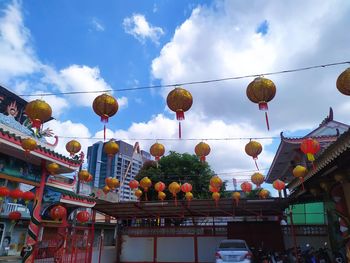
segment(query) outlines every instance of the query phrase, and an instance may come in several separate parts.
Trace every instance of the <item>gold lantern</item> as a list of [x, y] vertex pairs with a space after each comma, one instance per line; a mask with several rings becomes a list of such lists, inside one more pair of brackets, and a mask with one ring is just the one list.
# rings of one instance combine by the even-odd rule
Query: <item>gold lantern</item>
[[176, 113], [176, 117], [179, 122], [179, 137], [181, 140], [181, 123], [180, 121], [185, 119], [185, 117], [184, 113], [190, 109], [192, 105], [193, 101], [192, 96], [190, 92], [180, 87], [177, 87], [169, 93], [167, 97], [167, 104], [170, 109]]
[[220, 189], [220, 188], [222, 185], [222, 180], [217, 176], [213, 176], [210, 180], [210, 186], [216, 189]]
[[139, 201], [143, 193], [140, 189], [136, 189], [138, 190], [135, 190], [134, 194], [137, 198]]
[[157, 161], [163, 156], [165, 152], [165, 148], [164, 145], [161, 144], [156, 142], [156, 143], [153, 144], [150, 148], [150, 154], [155, 157], [156, 162]]
[[49, 104], [42, 100], [37, 99], [28, 103], [25, 108], [25, 112], [28, 117], [32, 123], [32, 127], [38, 129], [36, 130], [40, 130], [41, 125], [46, 121], [47, 121], [51, 118], [52, 114], [52, 110]]
[[270, 194], [269, 191], [265, 189], [261, 189], [259, 192], [259, 197], [262, 199], [267, 199], [265, 198], [269, 197]]
[[238, 191], [232, 193], [232, 197], [235, 202], [236, 206], [237, 206], [241, 197], [241, 196], [240, 192], [236, 192]]
[[37, 144], [35, 140], [31, 138], [23, 138], [25, 139], [21, 139], [21, 145], [24, 150], [25, 150], [25, 154], [28, 155], [30, 152], [31, 151], [35, 150], [37, 148]]
[[308, 171], [306, 167], [299, 165], [298, 165], [293, 169], [293, 173], [294, 177], [299, 178], [300, 181], [302, 185], [303, 191], [304, 189], [304, 177], [307, 175]]
[[119, 145], [114, 141], [116, 140], [111, 139], [111, 140], [104, 144], [104, 148], [103, 148], [105, 153], [106, 153], [108, 157], [112, 157], [119, 152]]
[[106, 196], [110, 191], [111, 190], [107, 185], [103, 187], [103, 191], [105, 194]]
[[251, 140], [250, 142], [246, 144], [245, 149], [246, 154], [252, 157], [255, 163], [257, 169], [259, 170], [259, 168], [257, 164], [258, 155], [262, 152], [262, 146], [259, 142]]
[[180, 185], [176, 182], [172, 182], [168, 187], [170, 194], [171, 192], [175, 200], [175, 204], [177, 207], [177, 194], [180, 190], [181, 189]]
[[72, 140], [66, 143], [66, 148], [67, 152], [71, 153], [70, 154], [70, 156], [73, 156], [81, 150], [81, 145], [78, 141], [74, 140]]
[[195, 154], [199, 157], [202, 162], [205, 162], [207, 154], [208, 156], [211, 150], [210, 147], [207, 143], [203, 142], [199, 142], [195, 147]]
[[350, 96], [350, 68], [347, 68], [346, 70], [341, 73], [337, 79], [336, 84], [337, 89], [338, 89], [342, 94]]
[[158, 199], [162, 201], [166, 198], [166, 194], [164, 192], [160, 191], [158, 193]]
[[263, 182], [264, 182], [265, 178], [261, 173], [254, 173], [251, 177], [251, 181], [255, 184], [258, 189]]
[[218, 206], [218, 202], [220, 198], [220, 193], [218, 192], [213, 192], [212, 195], [213, 200], [215, 201], [216, 207]]
[[276, 92], [276, 87], [274, 83], [270, 80], [266, 78], [260, 77], [256, 77], [248, 86], [246, 92], [246, 94], [250, 101], [254, 102], [252, 103], [257, 103], [259, 107], [259, 110], [265, 111], [265, 117], [268, 131], [270, 129], [269, 124], [267, 112], [268, 108], [268, 102], [272, 100], [275, 96]]
[[59, 166], [57, 163], [51, 163], [47, 165], [47, 171], [52, 175], [58, 174], [56, 173], [58, 172], [60, 167]]
[[86, 170], [82, 170], [78, 172], [78, 176], [79, 180], [83, 181], [85, 182], [89, 180], [89, 176], [90, 176], [89, 172]]

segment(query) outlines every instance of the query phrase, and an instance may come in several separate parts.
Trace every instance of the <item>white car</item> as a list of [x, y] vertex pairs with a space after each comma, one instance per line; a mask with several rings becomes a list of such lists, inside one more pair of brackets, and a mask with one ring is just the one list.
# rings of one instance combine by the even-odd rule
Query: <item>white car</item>
[[216, 256], [216, 263], [234, 263], [232, 262], [250, 263], [252, 262], [252, 254], [245, 241], [244, 240], [234, 239], [228, 239], [226, 240], [222, 240], [219, 245], [216, 251], [215, 258]]

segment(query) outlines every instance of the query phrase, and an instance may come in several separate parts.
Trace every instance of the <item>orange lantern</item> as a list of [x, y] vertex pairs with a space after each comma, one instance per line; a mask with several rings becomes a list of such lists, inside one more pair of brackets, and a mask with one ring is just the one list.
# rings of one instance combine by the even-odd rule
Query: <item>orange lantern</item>
[[217, 176], [213, 176], [210, 180], [210, 185], [215, 188], [217, 189], [221, 189], [220, 188], [222, 185], [222, 180]]
[[20, 220], [21, 218], [21, 213], [18, 211], [13, 211], [9, 213], [8, 216], [8, 217], [11, 221], [11, 223], [15, 223], [15, 222]]
[[298, 165], [293, 169], [293, 173], [294, 177], [299, 178], [302, 185], [303, 190], [305, 189], [304, 186], [304, 177], [307, 175], [308, 171], [306, 167], [299, 165]]
[[179, 137], [181, 140], [181, 123], [180, 121], [185, 119], [185, 117], [184, 112], [188, 111], [191, 107], [193, 102], [192, 96], [190, 92], [180, 87], [177, 87], [168, 94], [167, 99], [167, 104], [170, 109], [171, 110], [175, 112], [176, 112], [176, 117], [178, 121], [179, 119]]
[[83, 224], [89, 221], [90, 217], [90, 216], [89, 212], [85, 211], [80, 211], [77, 215], [77, 220], [79, 223], [83, 223]]
[[150, 148], [150, 154], [155, 157], [156, 162], [157, 161], [163, 156], [165, 152], [165, 148], [164, 145], [163, 145], [159, 143], [154, 143]]
[[166, 187], [164, 183], [160, 181], [161, 182], [157, 182], [154, 186], [155, 190], [158, 192], [162, 192], [164, 191]]
[[160, 191], [158, 193], [158, 199], [162, 201], [166, 198], [166, 194], [164, 192]]
[[264, 189], [261, 189], [259, 192], [259, 197], [263, 199], [265, 199], [270, 196], [268, 195], [270, 194], [268, 190]]
[[113, 185], [112, 189], [115, 189], [120, 186], [120, 183], [118, 179], [116, 178], [112, 178], [112, 187]]
[[177, 194], [180, 190], [180, 185], [176, 182], [172, 182], [168, 187], [170, 194], [171, 192], [175, 200], [175, 204], [177, 207]]
[[89, 179], [89, 175], [90, 175], [88, 171], [86, 170], [82, 170], [78, 172], [78, 176], [79, 180], [83, 181], [87, 181]]
[[101, 120], [104, 124], [104, 141], [106, 137], [106, 124], [104, 123], [108, 123], [109, 117], [110, 117], [114, 116], [117, 112], [119, 107], [117, 101], [113, 96], [106, 94], [102, 94], [95, 98], [92, 106], [95, 113], [101, 117]]
[[105, 185], [102, 190], [103, 190], [104, 194], [107, 195], [111, 190], [111, 188], [106, 185]]
[[318, 141], [314, 139], [310, 138], [307, 138], [302, 141], [300, 148], [303, 153], [307, 155], [307, 159], [312, 162], [315, 160], [314, 156], [320, 149], [320, 145]]
[[217, 207], [218, 206], [218, 202], [220, 198], [220, 193], [218, 192], [213, 192], [212, 195], [213, 200], [214, 199], [216, 206]]
[[66, 147], [67, 152], [70, 153], [70, 156], [73, 156], [81, 150], [81, 145], [78, 141], [74, 140], [70, 140], [72, 141], [67, 142], [65, 147]]
[[60, 166], [56, 163], [51, 163], [47, 165], [47, 171], [52, 175], [53, 175], [57, 174], [58, 170], [59, 172]]
[[346, 70], [341, 73], [337, 79], [336, 84], [337, 89], [338, 89], [342, 94], [350, 96], [350, 68], [347, 68]]
[[10, 191], [7, 187], [3, 186], [1, 186], [0, 189], [0, 202], [4, 200], [4, 197], [5, 199], [8, 195], [9, 197]]
[[22, 196], [22, 198], [25, 202], [25, 203], [27, 206], [29, 202], [33, 200], [34, 200], [35, 196], [36, 195], [32, 192], [28, 191], [26, 192], [24, 192]]
[[37, 144], [35, 140], [31, 138], [25, 138], [21, 139], [21, 145], [24, 150], [26, 155], [30, 153], [28, 152], [35, 150], [37, 148]]
[[131, 180], [129, 183], [129, 185], [130, 189], [134, 190], [134, 189], [138, 188], [139, 184], [140, 183], [136, 180]]
[[250, 141], [250, 142], [246, 144], [245, 149], [246, 154], [252, 157], [255, 163], [257, 169], [259, 170], [259, 168], [257, 164], [258, 155], [262, 152], [262, 146], [259, 142], [251, 140]]
[[188, 183], [183, 183], [185, 184], [181, 185], [181, 191], [185, 193], [193, 191], [192, 190], [192, 185]]
[[195, 147], [195, 154], [199, 157], [202, 162], [205, 162], [207, 154], [208, 156], [211, 150], [210, 147], [207, 143], [203, 142], [199, 142]]
[[114, 179], [112, 177], [108, 177], [105, 179], [105, 183], [110, 189], [114, 189], [114, 185], [112, 181]]
[[212, 187], [210, 184], [209, 186], [209, 191], [212, 192], [219, 192], [220, 190], [220, 188]]
[[134, 193], [134, 194], [137, 198], [139, 201], [143, 193], [140, 189], [137, 189]]
[[273, 187], [277, 190], [278, 190], [279, 195], [281, 198], [281, 192], [285, 187], [285, 183], [282, 181], [278, 179], [273, 182]]
[[52, 110], [49, 104], [42, 100], [37, 99], [28, 103], [25, 108], [25, 112], [28, 117], [32, 123], [32, 127], [37, 129], [39, 131], [42, 124], [50, 119], [52, 114]]
[[232, 197], [235, 202], [236, 206], [237, 206], [241, 197], [241, 194], [240, 193], [236, 191], [237, 192], [233, 192], [232, 195]]
[[252, 190], [252, 184], [248, 182], [244, 182], [241, 184], [241, 188], [244, 193], [246, 193], [246, 194], [251, 192]]
[[9, 196], [13, 199], [14, 203], [17, 203], [17, 200], [22, 198], [23, 196], [23, 191], [21, 191], [21, 190], [17, 188], [18, 189], [15, 189], [11, 191], [10, 190]]
[[267, 112], [268, 108], [268, 104], [267, 103], [272, 100], [275, 96], [276, 92], [276, 87], [274, 83], [270, 80], [262, 77], [256, 77], [248, 86], [246, 92], [246, 94], [250, 101], [254, 102], [252, 103], [257, 103], [259, 107], [259, 110], [265, 111], [265, 117], [268, 131], [270, 129], [269, 124]]
[[66, 208], [60, 205], [57, 205], [52, 208], [51, 207], [50, 214], [51, 218], [55, 220], [55, 221], [59, 221], [64, 219], [66, 217], [67, 213]]
[[93, 176], [89, 173], [88, 177], [85, 182], [91, 182], [93, 180]]
[[264, 182], [265, 178], [261, 173], [254, 173], [251, 177], [251, 181], [255, 184], [258, 189], [263, 182]]

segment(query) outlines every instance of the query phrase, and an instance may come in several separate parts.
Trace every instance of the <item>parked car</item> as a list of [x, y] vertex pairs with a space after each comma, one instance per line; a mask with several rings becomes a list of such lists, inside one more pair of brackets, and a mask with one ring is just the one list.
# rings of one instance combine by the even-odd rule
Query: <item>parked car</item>
[[226, 240], [222, 240], [219, 245], [216, 251], [215, 258], [216, 256], [216, 263], [229, 263], [233, 262], [250, 263], [252, 262], [252, 254], [247, 244], [244, 240], [234, 239], [228, 239]]

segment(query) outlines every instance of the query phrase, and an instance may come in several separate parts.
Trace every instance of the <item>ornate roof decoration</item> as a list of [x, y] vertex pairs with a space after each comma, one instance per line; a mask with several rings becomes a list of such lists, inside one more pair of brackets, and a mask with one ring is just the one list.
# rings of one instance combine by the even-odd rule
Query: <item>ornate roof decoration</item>
[[86, 207], [94, 207], [94, 206], [96, 203], [95, 199], [94, 199], [90, 197], [77, 194], [74, 192], [65, 190], [61, 188], [51, 186], [47, 186], [48, 189], [61, 194], [60, 201], [60, 202], [69, 204], [81, 206]]

